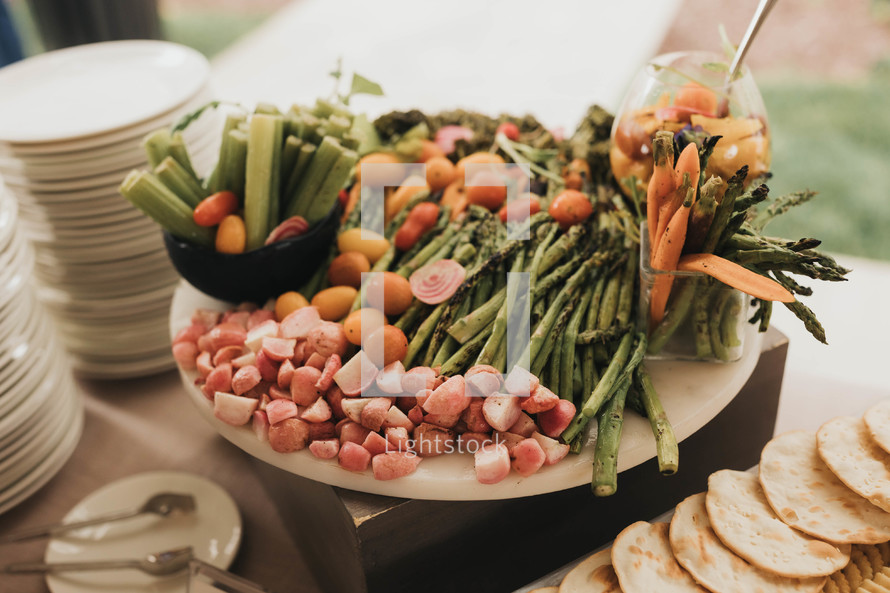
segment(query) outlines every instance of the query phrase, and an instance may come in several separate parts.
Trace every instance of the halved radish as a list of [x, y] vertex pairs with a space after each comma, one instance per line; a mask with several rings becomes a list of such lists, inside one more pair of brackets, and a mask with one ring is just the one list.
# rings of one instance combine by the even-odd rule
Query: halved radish
[[443, 302], [452, 297], [466, 277], [466, 269], [455, 260], [443, 259], [424, 266], [413, 273], [409, 279], [411, 290], [414, 296], [423, 303], [435, 305]]

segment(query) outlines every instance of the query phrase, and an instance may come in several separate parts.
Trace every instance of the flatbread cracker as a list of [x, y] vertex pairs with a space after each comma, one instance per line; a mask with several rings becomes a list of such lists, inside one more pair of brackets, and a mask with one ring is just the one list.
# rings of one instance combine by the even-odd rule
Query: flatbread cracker
[[559, 587], [558, 593], [622, 593], [617, 577], [611, 563], [611, 549], [606, 549], [588, 557], [571, 570], [563, 579]]
[[726, 546], [751, 564], [776, 575], [795, 578], [817, 577], [829, 575], [846, 566], [850, 558], [850, 544], [837, 546], [811, 537], [793, 529], [780, 520], [769, 505], [756, 475], [730, 470], [721, 470], [709, 476], [706, 506], [710, 522], [715, 533]]
[[815, 577], [804, 579], [781, 577], [755, 567], [734, 553], [719, 540], [711, 527], [705, 504], [706, 495], [702, 493], [688, 497], [677, 506], [670, 524], [670, 542], [675, 558], [692, 576], [695, 580], [713, 593], [819, 593], [825, 584], [827, 577]]
[[766, 444], [761, 455], [759, 479], [768, 502], [779, 518], [787, 524], [816, 538], [835, 543], [860, 543], [875, 544], [890, 540], [890, 515], [851, 490], [835, 476], [818, 454], [816, 435], [806, 431], [794, 431], [780, 435]]
[[890, 452], [890, 399], [884, 400], [870, 408], [863, 416], [867, 429], [871, 437], [878, 445], [882, 449], [886, 452]]
[[697, 585], [689, 573], [678, 564], [672, 553], [668, 536], [669, 524], [665, 523], [652, 524], [642, 521], [629, 526], [619, 533], [612, 546], [612, 563], [623, 593], [708, 593]]
[[872, 439], [864, 421], [860, 418], [846, 416], [836, 418], [822, 425], [817, 432], [818, 450], [820, 456], [833, 473], [848, 487], [885, 511], [890, 512], [890, 455], [878, 446]]

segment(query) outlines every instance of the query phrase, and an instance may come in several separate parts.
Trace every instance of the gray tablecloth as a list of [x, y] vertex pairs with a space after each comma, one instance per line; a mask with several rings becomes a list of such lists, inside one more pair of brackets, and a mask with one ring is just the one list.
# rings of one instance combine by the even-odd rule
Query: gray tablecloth
[[[300, 554], [281, 525], [277, 512], [254, 473], [249, 456], [223, 439], [200, 417], [185, 394], [176, 371], [144, 379], [106, 382], [80, 381], [86, 412], [84, 433], [71, 459], [52, 480], [28, 500], [0, 516], [0, 534], [24, 527], [58, 521], [79, 501], [95, 490], [114, 480], [146, 471], [163, 470], [187, 471], [210, 478], [228, 491], [241, 511], [244, 529], [240, 551], [230, 570], [277, 593], [319, 593], [318, 588]], [[0, 563], [42, 559], [47, 540], [0, 545]], [[0, 574], [0, 590], [21, 593], [45, 593], [48, 589], [42, 576], [12, 576]]]

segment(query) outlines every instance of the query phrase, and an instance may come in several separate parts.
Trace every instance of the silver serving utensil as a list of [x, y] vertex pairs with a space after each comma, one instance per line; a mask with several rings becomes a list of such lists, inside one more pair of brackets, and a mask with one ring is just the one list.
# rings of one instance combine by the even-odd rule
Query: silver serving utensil
[[741, 67], [742, 62], [753, 40], [769, 13], [776, 4], [778, 0], [760, 0], [759, 4], [744, 36], [738, 47], [728, 72], [727, 79], [727, 87], [731, 84]]
[[33, 562], [22, 562], [3, 566], [0, 571], [9, 574], [48, 573], [74, 571], [136, 569], [153, 576], [165, 576], [183, 570], [194, 556], [191, 546], [149, 554], [139, 559], [51, 563]]
[[196, 507], [195, 499], [191, 494], [168, 493], [159, 493], [149, 498], [139, 507], [135, 509], [113, 513], [77, 522], [53, 524], [28, 528], [0, 537], [0, 543], [11, 543], [45, 536], [49, 536], [72, 530], [99, 524], [131, 518], [143, 514], [154, 514], [164, 517], [179, 513], [189, 513], [194, 511]]

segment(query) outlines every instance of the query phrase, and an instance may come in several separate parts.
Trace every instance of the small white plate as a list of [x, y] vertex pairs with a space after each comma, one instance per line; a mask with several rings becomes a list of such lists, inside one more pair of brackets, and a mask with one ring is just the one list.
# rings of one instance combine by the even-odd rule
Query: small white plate
[[[162, 41], [116, 41], [80, 46], [46, 53], [9, 66], [0, 73], [0, 86], [7, 89], [0, 105], [0, 136], [5, 142], [24, 143], [49, 143], [91, 135], [128, 127], [153, 118], [186, 102], [204, 86], [209, 74], [209, 63], [199, 52], [183, 46]], [[37, 117], [21, 117], [29, 112]]]
[[[181, 472], [161, 471], [135, 475], [112, 483], [91, 494], [77, 505], [64, 517], [64, 521], [75, 521], [137, 506], [151, 494], [164, 491], [193, 494], [197, 507], [194, 513], [177, 517], [162, 518], [144, 515], [128, 520], [103, 524], [75, 531], [53, 538], [49, 543], [45, 556], [46, 562], [72, 562], [143, 557], [150, 553], [191, 545], [196, 557], [216, 567], [225, 569], [230, 566], [239, 548], [242, 532], [241, 518], [235, 502], [225, 490], [203, 477]], [[187, 571], [168, 577], [153, 577], [136, 570], [122, 570], [51, 574], [46, 577], [49, 589], [54, 593], [92, 593], [103, 590], [125, 591], [129, 593], [185, 593], [187, 586]]]

